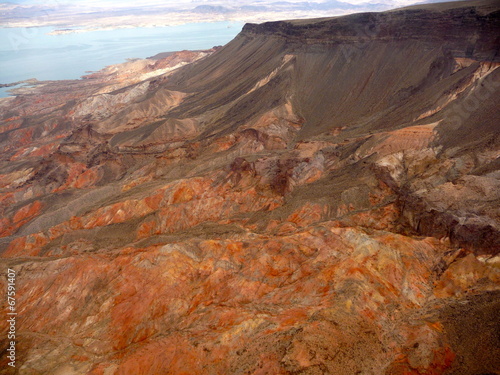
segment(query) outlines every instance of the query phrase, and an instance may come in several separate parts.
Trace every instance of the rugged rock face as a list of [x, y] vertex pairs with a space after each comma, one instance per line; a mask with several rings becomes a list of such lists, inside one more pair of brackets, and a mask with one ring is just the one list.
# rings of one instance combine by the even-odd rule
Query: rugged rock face
[[[79, 81], [43, 83], [1, 102], [0, 218], [1, 284], [7, 290], [6, 268], [16, 269], [17, 367], [10, 370], [3, 354], [0, 373], [39, 374], [491, 374], [500, 371], [499, 317], [500, 247], [500, 113], [498, 102], [500, 91], [500, 5], [493, 0], [430, 5], [378, 14], [366, 14], [330, 19], [247, 25], [237, 38], [219, 50], [180, 53], [157, 60], [135, 61], [106, 69]], [[0, 320], [2, 353], [9, 347], [6, 318]]]

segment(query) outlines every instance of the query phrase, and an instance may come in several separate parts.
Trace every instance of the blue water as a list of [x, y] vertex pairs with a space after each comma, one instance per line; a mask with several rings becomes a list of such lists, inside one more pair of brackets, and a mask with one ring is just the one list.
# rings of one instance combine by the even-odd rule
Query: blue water
[[[59, 35], [47, 35], [54, 29], [50, 27], [30, 28], [0, 28], [0, 83], [9, 83], [34, 78], [41, 80], [77, 79], [89, 71], [97, 71], [108, 65], [120, 63], [129, 58], [146, 58], [161, 52], [204, 49], [225, 44], [235, 37], [244, 24], [232, 22], [217, 22], [215, 23], [199, 23], [168, 27], [121, 29], [97, 31]], [[5, 97], [11, 88], [0, 88], [0, 97]]]

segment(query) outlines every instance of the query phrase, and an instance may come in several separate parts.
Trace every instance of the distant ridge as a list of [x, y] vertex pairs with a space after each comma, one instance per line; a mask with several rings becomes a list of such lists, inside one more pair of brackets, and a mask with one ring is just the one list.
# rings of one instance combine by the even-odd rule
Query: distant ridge
[[[364, 13], [335, 18], [248, 24], [228, 45], [204, 51], [183, 51], [146, 60], [134, 60], [90, 74], [84, 80], [40, 82], [16, 90], [16, 97], [0, 100], [0, 266], [4, 290], [15, 289], [16, 320], [0, 319], [0, 332], [16, 332], [16, 343], [0, 336], [0, 351], [16, 352], [20, 373], [70, 375], [293, 375], [461, 375], [494, 374], [500, 367], [500, 126], [499, 1], [474, 1], [420, 6], [383, 13]], [[0, 356], [0, 375], [18, 373], [9, 369], [6, 356]]]

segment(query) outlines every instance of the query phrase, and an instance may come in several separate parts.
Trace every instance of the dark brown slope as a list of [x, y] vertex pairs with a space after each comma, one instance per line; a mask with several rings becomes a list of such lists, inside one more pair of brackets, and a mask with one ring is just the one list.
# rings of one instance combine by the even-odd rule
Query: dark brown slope
[[[298, 374], [473, 375], [495, 373], [500, 367], [499, 319], [500, 249], [499, 93], [499, 1], [471, 1], [328, 19], [247, 25], [240, 36], [218, 51], [181, 52], [157, 61], [133, 61], [77, 81], [45, 83], [0, 103], [0, 269], [14, 268], [17, 273], [18, 369], [9, 372], [5, 356], [0, 358], [0, 373], [121, 375], [196, 374]], [[0, 352], [8, 349], [7, 321], [0, 321]], [[199, 59], [174, 71], [162, 71]], [[1, 290], [6, 290], [6, 277], [0, 277]]]
[[[499, 62], [500, 13], [498, 2], [473, 2], [431, 6], [427, 9], [411, 8], [393, 12], [358, 14], [337, 18], [316, 20], [310, 23], [302, 21], [274, 22], [257, 25], [247, 25], [238, 37], [210, 58], [188, 67], [171, 76], [162, 87], [192, 93], [181, 105], [164, 116], [168, 118], [200, 118], [198, 140], [213, 139], [233, 133], [240, 127], [289, 102], [302, 125], [292, 143], [313, 138], [340, 144], [346, 139], [361, 138], [358, 147], [370, 140], [371, 135], [417, 125], [437, 123], [434, 147], [439, 147], [443, 161], [450, 156], [445, 150], [454, 149], [453, 154], [469, 154], [498, 144], [498, 104], [497, 99], [499, 72], [494, 70]], [[404, 181], [396, 183], [401, 200], [409, 203], [407, 210], [416, 204], [419, 218], [410, 226], [419, 233], [442, 236], [447, 234], [460, 243], [464, 241], [482, 248], [498, 250], [498, 228], [489, 219], [481, 220], [467, 229], [459, 225], [468, 215], [477, 216], [477, 212], [454, 212], [440, 213], [413, 196]], [[111, 140], [111, 144], [118, 147], [125, 139], [129, 145], [139, 134], [143, 145], [145, 130], [149, 135], [171, 119], [129, 132], [121, 133]], [[352, 157], [352, 147], [337, 146], [341, 159]], [[343, 129], [339, 136], [327, 135], [331, 129]], [[256, 84], [263, 80], [270, 82], [257, 88]]]
[[[357, 127], [363, 132], [385, 128], [396, 128], [409, 123], [452, 87], [459, 84], [466, 72], [454, 74], [456, 58], [468, 58], [478, 61], [498, 62], [500, 26], [498, 4], [491, 1], [446, 8], [435, 11], [412, 9], [383, 13], [367, 13], [306, 23], [302, 21], [274, 22], [257, 25], [248, 24], [239, 36], [211, 58], [187, 68], [170, 78], [167, 86], [196, 94], [175, 111], [171, 116], [196, 116], [217, 108], [226, 110], [223, 124], [236, 126], [289, 98], [306, 122], [301, 132], [303, 138], [322, 133], [328, 127], [345, 126], [349, 129]], [[244, 96], [256, 83], [282, 64], [287, 53], [293, 58], [282, 67], [269, 85]], [[206, 126], [212, 134], [225, 126], [217, 121]]]

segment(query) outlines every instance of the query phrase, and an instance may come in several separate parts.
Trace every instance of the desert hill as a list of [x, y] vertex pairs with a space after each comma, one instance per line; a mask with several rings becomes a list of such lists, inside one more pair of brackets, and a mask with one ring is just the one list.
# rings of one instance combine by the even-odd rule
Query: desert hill
[[[480, 0], [410, 7], [383, 13], [365, 13], [333, 18], [248, 24], [230, 44], [207, 51], [185, 51], [110, 67], [77, 81], [40, 82], [0, 102], [0, 251], [3, 273], [10, 267], [17, 271], [17, 371], [10, 371], [4, 355], [0, 373], [43, 374], [490, 374], [500, 371], [499, 317], [500, 245], [500, 69], [500, 4], [496, 1]], [[6, 321], [0, 324], [2, 349], [9, 346]]]

